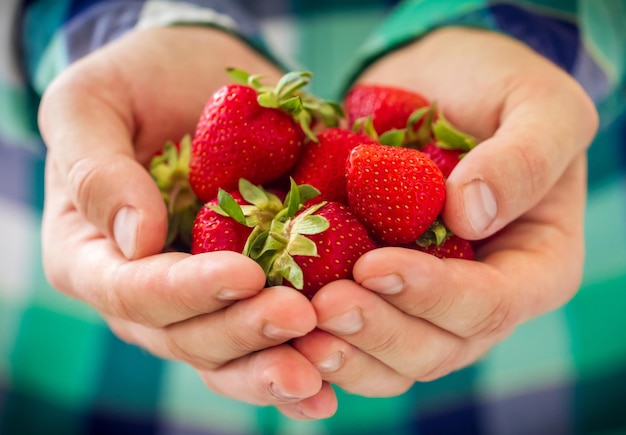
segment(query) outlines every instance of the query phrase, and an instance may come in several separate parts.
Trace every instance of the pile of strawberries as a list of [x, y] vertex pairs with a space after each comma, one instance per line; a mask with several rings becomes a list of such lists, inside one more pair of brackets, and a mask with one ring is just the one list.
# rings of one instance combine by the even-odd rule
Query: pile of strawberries
[[378, 247], [395, 246], [418, 250], [443, 258], [474, 259], [473, 244], [449, 232], [440, 216], [446, 197], [445, 180], [458, 161], [477, 144], [475, 140], [452, 126], [439, 108], [421, 95], [404, 89], [372, 84], [358, 84], [349, 90], [341, 104], [320, 99], [304, 90], [313, 76], [308, 72], [288, 72], [272, 88], [263, 84], [260, 77], [231, 68], [232, 83], [217, 90], [206, 104], [193, 136], [168, 144], [151, 162], [151, 173], [161, 191], [169, 213], [168, 247], [187, 249], [193, 254], [224, 250], [236, 251], [250, 257], [263, 267], [269, 285], [288, 284], [311, 298], [319, 288], [334, 280], [352, 278], [352, 266], [361, 255]]

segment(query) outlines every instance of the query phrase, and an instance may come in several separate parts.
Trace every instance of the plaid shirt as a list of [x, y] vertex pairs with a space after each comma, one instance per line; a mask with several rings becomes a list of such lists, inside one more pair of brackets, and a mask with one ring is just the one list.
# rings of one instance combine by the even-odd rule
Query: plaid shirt
[[[46, 0], [1, 2], [0, 82], [0, 434], [235, 434], [382, 434], [552, 434], [626, 433], [626, 318], [622, 310], [626, 308], [626, 92], [626, 5], [623, 0], [480, 1], [476, 0], [374, 1], [189, 0], [185, 1]], [[381, 399], [357, 397], [338, 390], [339, 410], [332, 419], [313, 422], [291, 422], [271, 407], [256, 407], [220, 397], [207, 389], [190, 366], [158, 359], [117, 339], [93, 310], [56, 292], [46, 283], [41, 264], [40, 231], [45, 150], [38, 136], [35, 121], [38, 96], [66, 65], [134, 28], [185, 22], [204, 23], [236, 32], [263, 51], [290, 65], [304, 66], [316, 74], [312, 90], [325, 97], [336, 98], [358, 71], [378, 56], [438, 26], [457, 24], [483, 27], [509, 34], [523, 41], [572, 74], [595, 100], [602, 119], [601, 130], [589, 153], [589, 196], [586, 220], [587, 257], [583, 284], [578, 294], [566, 306], [528, 322], [476, 364], [438, 380], [416, 385], [403, 396]]]

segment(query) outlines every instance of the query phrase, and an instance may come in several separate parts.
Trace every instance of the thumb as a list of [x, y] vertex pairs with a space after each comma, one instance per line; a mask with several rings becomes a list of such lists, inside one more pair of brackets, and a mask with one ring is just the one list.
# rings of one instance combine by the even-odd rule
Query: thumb
[[68, 86], [63, 79], [60, 83], [52, 85], [42, 99], [39, 114], [39, 123], [42, 136], [48, 148], [47, 161], [48, 171], [55, 171], [72, 204], [90, 224], [116, 243], [121, 252], [130, 260], [161, 252], [167, 231], [167, 213], [159, 190], [146, 169], [136, 160], [132, 139], [132, 116], [125, 114], [123, 107], [133, 107], [119, 100], [114, 103], [98, 86], [88, 85], [75, 80]]
[[553, 186], [573, 160], [590, 145], [597, 128], [598, 120], [594, 106], [582, 90], [574, 86], [568, 86], [567, 92], [541, 91], [537, 89], [531, 93], [525, 92], [511, 95], [502, 112], [500, 125], [494, 135], [481, 143], [462, 159], [447, 180], [447, 199], [442, 216], [448, 227], [459, 236], [474, 240], [490, 236], [536, 205]]
[[[163, 248], [167, 231], [167, 216], [164, 203], [160, 193], [146, 169], [131, 156], [118, 152], [91, 154], [87, 153], [75, 162], [62, 161], [60, 167], [67, 166], [66, 188], [76, 207], [90, 223], [98, 228], [101, 233], [114, 240], [123, 255], [129, 259], [140, 258], [160, 252]], [[55, 163], [59, 164], [62, 158], [54, 158]], [[81, 146], [88, 146], [88, 142], [83, 142]], [[103, 144], [111, 143], [106, 140]]]

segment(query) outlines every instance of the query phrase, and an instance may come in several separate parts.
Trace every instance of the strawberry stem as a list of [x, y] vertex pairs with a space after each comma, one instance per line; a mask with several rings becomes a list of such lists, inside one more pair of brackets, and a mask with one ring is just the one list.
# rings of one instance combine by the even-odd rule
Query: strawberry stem
[[335, 126], [339, 124], [339, 119], [344, 117], [344, 113], [340, 104], [321, 99], [303, 90], [311, 81], [313, 74], [308, 71], [296, 71], [288, 72], [281, 77], [275, 87], [266, 86], [261, 83], [261, 75], [252, 75], [242, 70], [235, 68], [227, 68], [227, 73], [234, 82], [252, 87], [258, 94], [257, 100], [260, 106], [279, 109], [289, 113], [300, 126], [302, 130], [310, 140], [317, 142], [317, 138], [311, 127], [314, 119], [319, 119], [325, 126]]

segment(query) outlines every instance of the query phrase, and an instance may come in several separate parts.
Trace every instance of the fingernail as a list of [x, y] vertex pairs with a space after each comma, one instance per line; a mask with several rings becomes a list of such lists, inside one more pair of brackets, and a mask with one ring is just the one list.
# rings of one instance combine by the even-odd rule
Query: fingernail
[[492, 223], [496, 216], [497, 212], [497, 204], [495, 196], [487, 184], [482, 180], [474, 180], [465, 186], [463, 194], [465, 207], [470, 224], [475, 233], [480, 234]]
[[375, 292], [387, 295], [391, 295], [398, 294], [404, 287], [404, 281], [399, 275], [395, 274], [390, 274], [390, 275], [379, 277], [369, 278], [363, 281], [361, 284], [364, 287]]
[[138, 219], [138, 213], [133, 207], [127, 206], [120, 209], [115, 216], [113, 226], [113, 232], [114, 238], [119, 248], [126, 258], [132, 258], [136, 249], [136, 243]]
[[355, 308], [343, 314], [333, 318], [323, 323], [321, 326], [326, 329], [336, 333], [348, 335], [358, 332], [363, 326], [363, 319], [359, 310]]
[[279, 399], [284, 400], [288, 400], [290, 401], [303, 399], [301, 397], [291, 394], [287, 393], [280, 388], [276, 383], [272, 382], [270, 385], [270, 391], [273, 396]]
[[324, 360], [315, 364], [318, 370], [323, 373], [331, 373], [337, 371], [341, 366], [343, 364], [344, 356], [343, 352], [337, 352], [332, 354]]
[[298, 331], [289, 330], [278, 327], [268, 323], [263, 326], [263, 334], [267, 337], [273, 339], [283, 340], [292, 338], [299, 337], [305, 334], [305, 333]]
[[216, 295], [216, 298], [225, 301], [233, 301], [243, 299], [251, 296], [252, 292], [249, 290], [236, 289], [226, 288], [221, 288]]

